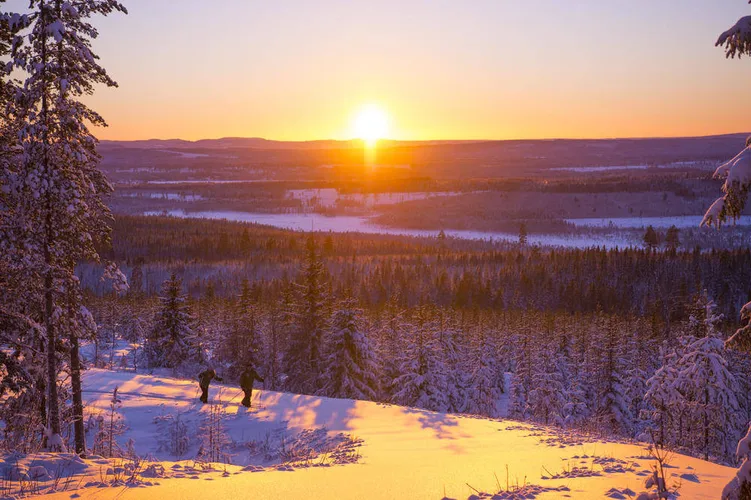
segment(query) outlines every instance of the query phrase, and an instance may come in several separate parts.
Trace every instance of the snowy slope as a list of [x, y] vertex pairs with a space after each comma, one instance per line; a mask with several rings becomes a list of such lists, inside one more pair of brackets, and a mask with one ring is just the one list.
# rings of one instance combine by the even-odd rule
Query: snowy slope
[[[279, 468], [247, 453], [234, 455], [232, 463], [251, 464], [267, 467], [262, 472], [250, 473], [229, 465], [227, 473], [185, 474], [166, 463], [167, 473], [184, 477], [159, 478], [156, 485], [138, 488], [88, 488], [77, 491], [82, 497], [109, 498], [321, 498], [466, 498], [476, 490], [493, 493], [498, 490], [497, 483], [505, 487], [507, 479], [510, 484], [535, 484], [560, 491], [546, 491], [535, 498], [603, 498], [610, 492], [611, 498], [621, 498], [612, 490], [641, 492], [651, 463], [642, 446], [601, 442], [582, 442], [581, 437], [560, 435], [553, 431], [515, 422], [462, 417], [369, 402], [312, 397], [258, 390], [252, 403], [263, 408], [249, 412], [239, 406], [238, 389], [227, 386], [212, 386], [211, 399], [221, 401], [227, 412], [226, 424], [233, 441], [260, 439], [270, 430], [287, 424], [290, 432], [323, 426], [332, 434], [344, 432], [362, 440], [360, 463], [325, 467]], [[197, 404], [196, 382], [92, 369], [84, 375], [85, 397], [91, 408], [108, 409], [112, 390], [119, 385], [123, 413], [129, 430], [117, 439], [122, 444], [132, 437], [139, 455], [151, 454], [156, 460], [176, 460], [157, 450], [161, 429], [153, 417], [180, 410], [193, 431], [209, 407]], [[671, 463], [675, 480], [682, 476], [680, 491], [681, 498], [716, 498], [735, 470], [676, 454]], [[572, 470], [576, 465], [597, 475], [590, 477], [546, 479]], [[71, 498], [71, 491], [54, 494], [48, 498]]]

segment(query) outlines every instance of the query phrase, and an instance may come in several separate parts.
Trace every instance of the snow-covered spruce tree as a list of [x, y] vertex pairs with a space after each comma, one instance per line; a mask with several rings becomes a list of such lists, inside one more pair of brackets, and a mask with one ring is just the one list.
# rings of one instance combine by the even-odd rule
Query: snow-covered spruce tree
[[[60, 0], [31, 0], [24, 20], [27, 26], [12, 46], [12, 65], [25, 79], [22, 92], [15, 93], [16, 109], [22, 125], [19, 134], [23, 155], [22, 169], [7, 184], [8, 196], [16, 198], [19, 210], [11, 228], [11, 242], [21, 245], [27, 255], [16, 264], [23, 267], [29, 282], [37, 278], [44, 285], [40, 311], [46, 341], [47, 447], [52, 450], [62, 449], [60, 408], [57, 393], [58, 375], [61, 365], [57, 347], [62, 334], [77, 335], [76, 330], [61, 331], [61, 324], [68, 314], [79, 314], [80, 288], [74, 272], [76, 264], [83, 261], [99, 261], [97, 246], [109, 240], [111, 215], [102, 198], [113, 190], [98, 167], [99, 157], [96, 151], [96, 140], [86, 124], [105, 125], [104, 120], [79, 100], [81, 96], [91, 94], [96, 85], [116, 86], [91, 50], [91, 42], [98, 34], [88, 19], [95, 15], [107, 15], [114, 11], [126, 11], [116, 0], [82, 0], [74, 3]], [[80, 380], [80, 368], [72, 367], [71, 378]], [[77, 344], [77, 337], [70, 337], [69, 341]], [[77, 436], [77, 447], [83, 437]]]
[[326, 339], [326, 357], [323, 361], [323, 371], [326, 375], [324, 384], [319, 393], [324, 396], [373, 401], [377, 400], [378, 390], [378, 368], [371, 344], [362, 326], [362, 312], [357, 308], [353, 299], [345, 299], [333, 315], [331, 330]]
[[478, 335], [477, 343], [473, 348], [474, 365], [467, 384], [467, 403], [464, 411], [468, 413], [490, 417], [498, 417], [497, 405], [501, 397], [503, 380], [498, 377], [499, 371], [499, 364], [494, 346], [487, 339], [485, 332], [481, 329]]
[[270, 310], [268, 312], [262, 333], [264, 354], [262, 355], [264, 379], [264, 388], [271, 390], [278, 390], [281, 385], [283, 366], [283, 354], [286, 345], [283, 326], [283, 315], [282, 310], [277, 303], [272, 303]]
[[445, 318], [439, 310], [438, 314], [437, 333], [443, 365], [445, 369], [445, 384], [448, 401], [448, 411], [454, 413], [463, 413], [466, 407], [467, 375], [464, 365], [465, 356], [463, 346], [457, 341], [458, 331]]
[[597, 405], [596, 416], [600, 429], [623, 435], [631, 435], [633, 428], [633, 417], [630, 413], [630, 406], [628, 400], [626, 375], [625, 370], [627, 363], [621, 344], [618, 343], [618, 339], [613, 322], [608, 320], [603, 323], [604, 330], [601, 334], [602, 347], [599, 351], [599, 391], [597, 397]]
[[508, 412], [511, 417], [522, 420], [529, 418], [529, 393], [532, 382], [532, 350], [529, 331], [525, 329], [522, 333], [514, 337], [515, 352], [514, 359], [514, 372], [511, 381], [509, 395], [509, 407]]
[[229, 362], [232, 366], [227, 375], [237, 378], [247, 366], [257, 366], [261, 350], [260, 321], [259, 313], [253, 300], [251, 294], [250, 286], [247, 280], [243, 280], [241, 292], [230, 310], [230, 322], [228, 331], [221, 339], [220, 351], [222, 360]]
[[533, 369], [532, 379], [528, 402], [529, 412], [532, 418], [547, 425], [552, 424], [562, 425], [563, 421], [562, 415], [565, 402], [563, 377], [555, 362], [555, 356], [552, 345], [546, 345], [540, 347]]
[[726, 347], [725, 356], [728, 362], [728, 368], [735, 378], [738, 385], [738, 392], [736, 393], [741, 409], [740, 418], [743, 424], [751, 420], [751, 358], [741, 352]]
[[577, 375], [570, 378], [565, 394], [565, 400], [562, 412], [564, 426], [578, 428], [583, 426], [591, 414], [586, 396], [585, 382], [582, 377]]
[[647, 380], [644, 398], [645, 403], [639, 416], [647, 422], [647, 426], [652, 432], [651, 437], [641, 436], [645, 440], [654, 439], [656, 445], [662, 447], [677, 444], [677, 438], [673, 433], [674, 422], [678, 417], [677, 413], [681, 411], [685, 404], [683, 396], [677, 388], [678, 374], [678, 357], [675, 351], [664, 349], [662, 366]]
[[626, 396], [629, 407], [629, 414], [633, 417], [634, 426], [633, 433], [636, 435], [640, 434], [647, 423], [642, 420], [641, 416], [645, 406], [644, 396], [647, 390], [647, 381], [654, 370], [651, 359], [652, 343], [642, 337], [640, 330], [636, 329], [629, 334], [626, 346], [626, 351], [630, 359], [625, 369], [626, 377]]
[[315, 241], [311, 235], [306, 244], [306, 261], [299, 288], [293, 328], [289, 348], [286, 357], [286, 384], [289, 390], [306, 394], [315, 394], [321, 387], [322, 382], [323, 338], [329, 320], [327, 308], [328, 294], [324, 279], [325, 270], [316, 248]]
[[407, 334], [404, 318], [404, 311], [400, 308], [397, 293], [388, 302], [382, 318], [382, 323], [378, 332], [376, 350], [381, 368], [379, 372], [380, 379], [379, 385], [383, 393], [379, 395], [379, 400], [389, 401], [394, 393], [395, 388], [393, 383], [399, 376], [399, 362], [397, 354], [401, 352], [404, 340]]
[[582, 428], [586, 426], [590, 419], [592, 413], [591, 408], [593, 389], [591, 385], [593, 378], [587, 362], [587, 354], [590, 343], [587, 333], [588, 329], [576, 316], [573, 323], [565, 328], [569, 329], [562, 335], [560, 352], [562, 367], [561, 371], [565, 374], [565, 403], [563, 409], [564, 426], [572, 428]]
[[442, 358], [441, 348], [436, 337], [435, 332], [430, 330], [422, 310], [418, 310], [417, 324], [411, 338], [407, 340], [404, 350], [399, 357], [399, 370], [401, 374], [394, 382], [394, 403], [405, 406], [411, 406], [441, 412], [447, 412], [449, 405], [446, 386], [445, 369]]
[[711, 454], [726, 459], [730, 457], [739, 426], [739, 405], [735, 394], [737, 390], [737, 382], [728, 369], [724, 354], [725, 348], [716, 326], [722, 317], [714, 313], [715, 304], [708, 300], [705, 305], [706, 311], [704, 322], [706, 334], [690, 344], [678, 363], [680, 369], [676, 386], [680, 389], [686, 400], [690, 419], [698, 428], [700, 435], [700, 448], [706, 461]]
[[[46, 423], [46, 413], [44, 359], [44, 328], [39, 322], [41, 318], [40, 307], [43, 291], [39, 280], [28, 280], [22, 262], [27, 256], [16, 223], [23, 209], [20, 197], [13, 193], [13, 186], [23, 171], [23, 159], [19, 133], [23, 125], [19, 118], [18, 103], [15, 98], [19, 89], [19, 82], [11, 77], [8, 61], [12, 43], [19, 30], [25, 27], [27, 20], [16, 14], [0, 11], [0, 385], [0, 398], [4, 398], [0, 410], [0, 420], [5, 421], [2, 443], [10, 449], [27, 452], [33, 451], [39, 442], [37, 429]], [[5, 0], [0, 0], [1, 7]]]
[[560, 335], [555, 362], [558, 369], [563, 378], [564, 385], [563, 406], [561, 410], [562, 424], [567, 427], [581, 427], [590, 415], [589, 408], [587, 402], [584, 377], [580, 374], [582, 370], [575, 355], [576, 347], [574, 342], [575, 336], [564, 330]]
[[164, 281], [160, 298], [160, 307], [156, 314], [154, 324], [146, 340], [145, 348], [150, 368], [163, 367], [172, 368], [175, 372], [183, 363], [200, 362], [201, 354], [199, 343], [193, 328], [194, 321], [187, 303], [187, 298], [182, 289], [182, 280], [173, 273], [168, 281]]

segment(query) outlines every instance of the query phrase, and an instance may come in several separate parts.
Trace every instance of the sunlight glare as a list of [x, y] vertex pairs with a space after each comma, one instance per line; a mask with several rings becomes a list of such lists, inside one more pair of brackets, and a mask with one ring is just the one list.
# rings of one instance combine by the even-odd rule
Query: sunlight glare
[[384, 138], [388, 131], [388, 116], [383, 110], [376, 106], [371, 105], [361, 109], [354, 119], [353, 126], [353, 130], [354, 136], [365, 141], [368, 146], [372, 146], [380, 139]]

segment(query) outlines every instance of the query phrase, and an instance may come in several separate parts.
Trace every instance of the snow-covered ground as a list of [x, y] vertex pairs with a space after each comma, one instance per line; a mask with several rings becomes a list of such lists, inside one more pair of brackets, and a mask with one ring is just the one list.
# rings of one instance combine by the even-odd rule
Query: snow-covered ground
[[[225, 426], [234, 444], [228, 448], [233, 454], [230, 466], [217, 465], [212, 472], [194, 464], [199, 423], [209, 414], [211, 406], [197, 403], [197, 385], [195, 381], [92, 369], [83, 377], [88, 412], [107, 412], [113, 389], [118, 386], [126, 431], [116, 439], [123, 449], [132, 438], [136, 452], [164, 466], [164, 478], [149, 468], [139, 487], [99, 487], [108, 463], [96, 457], [81, 463], [68, 455], [69, 468], [89, 477], [60, 483], [58, 491], [47, 498], [175, 498], [192, 499], [215, 498], [412, 498], [418, 499], [467, 498], [477, 491], [494, 493], [508, 485], [539, 485], [538, 496], [522, 498], [628, 498], [631, 493], [642, 491], [652, 463], [642, 445], [588, 440], [576, 435], [506, 420], [494, 420], [451, 415], [362, 401], [332, 399], [257, 390], [253, 403], [257, 408], [249, 412], [239, 405], [240, 397], [238, 388], [220, 384], [212, 385], [210, 398], [223, 410]], [[341, 436], [349, 437], [347, 457], [359, 458], [356, 463], [337, 464], [324, 454], [306, 463], [282, 464], [278, 457], [264, 456], [262, 444], [281, 429], [290, 437], [325, 431], [332, 444]], [[735, 472], [731, 468], [676, 454], [670, 462], [669, 473], [682, 498], [717, 498], [719, 491]], [[166, 450], [168, 416], [179, 414], [192, 439], [181, 463]], [[54, 464], [50, 456], [41, 455], [37, 464]]]

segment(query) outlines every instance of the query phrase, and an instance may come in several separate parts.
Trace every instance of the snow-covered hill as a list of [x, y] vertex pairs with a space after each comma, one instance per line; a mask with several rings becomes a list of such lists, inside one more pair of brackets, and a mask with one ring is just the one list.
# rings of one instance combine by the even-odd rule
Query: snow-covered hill
[[[201, 446], [199, 436], [213, 405], [198, 404], [197, 385], [194, 381], [91, 369], [84, 377], [87, 411], [107, 417], [114, 388], [119, 387], [121, 413], [126, 429], [116, 438], [123, 451], [129, 447], [164, 466], [165, 478], [150, 471], [141, 487], [92, 487], [106, 475], [107, 462], [95, 457], [77, 466], [77, 471], [90, 477], [67, 483], [67, 489], [48, 497], [70, 499], [72, 494], [102, 498], [352, 498], [467, 498], [477, 492], [494, 493], [509, 486], [536, 485], [540, 487], [526, 489], [537, 496], [523, 498], [626, 498], [643, 490], [652, 463], [643, 446], [597, 441], [517, 422], [456, 416], [369, 402], [312, 397], [268, 391], [256, 391], [251, 412], [239, 405], [242, 396], [238, 388], [213, 384], [210, 398], [222, 412], [224, 425], [233, 444], [224, 445], [233, 465], [216, 467], [208, 473], [193, 461]], [[671, 459], [669, 473], [682, 498], [716, 498], [735, 470], [678, 454]], [[189, 437], [181, 462], [169, 452], [178, 415]], [[39, 464], [52, 463], [50, 457], [39, 456]], [[69, 489], [82, 487], [74, 493]]]

